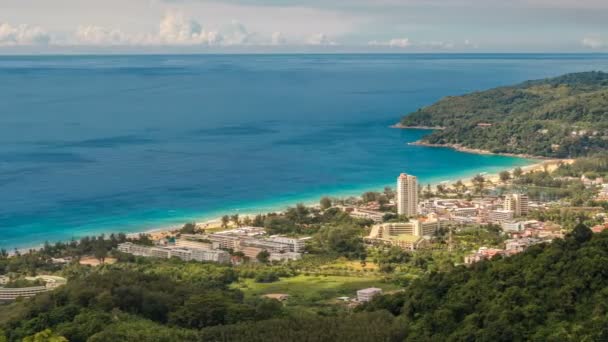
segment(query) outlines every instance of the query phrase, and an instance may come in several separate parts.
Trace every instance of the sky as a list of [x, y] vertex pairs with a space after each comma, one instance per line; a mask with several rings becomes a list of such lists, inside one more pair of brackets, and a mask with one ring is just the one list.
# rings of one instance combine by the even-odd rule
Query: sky
[[222, 0], [0, 0], [0, 53], [143, 52], [349, 52], [608, 52], [608, 0]]

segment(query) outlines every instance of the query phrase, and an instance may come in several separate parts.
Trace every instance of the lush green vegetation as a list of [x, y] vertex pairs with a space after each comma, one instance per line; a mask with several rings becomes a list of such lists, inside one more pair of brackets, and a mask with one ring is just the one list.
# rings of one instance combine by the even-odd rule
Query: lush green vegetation
[[[272, 231], [292, 235], [312, 234], [313, 238], [304, 259], [287, 263], [270, 262], [266, 254], [257, 255], [258, 263], [248, 263], [238, 266], [142, 258], [115, 252], [116, 244], [128, 239], [123, 235], [105, 236], [46, 246], [41, 250], [9, 257], [0, 252], [0, 268], [18, 276], [53, 273], [68, 277], [68, 284], [56, 290], [0, 307], [0, 327], [8, 341], [204, 341], [403, 341], [520, 340], [561, 341], [602, 340], [607, 336], [608, 310], [604, 288], [608, 288], [608, 276], [603, 267], [608, 258], [608, 233], [593, 236], [587, 227], [578, 226], [567, 239], [548, 245], [535, 246], [515, 257], [478, 263], [469, 269], [460, 265], [463, 255], [480, 246], [500, 246], [505, 238], [498, 226], [467, 226], [452, 230], [453, 243], [448, 251], [448, 230], [441, 230], [435, 235], [430, 250], [410, 253], [397, 248], [364, 246], [362, 238], [368, 231], [369, 221], [355, 219], [336, 209], [321, 210], [299, 205], [279, 214], [261, 215], [252, 220]], [[585, 189], [579, 180], [557, 177], [604, 176], [608, 171], [606, 157], [594, 156], [560, 167], [555, 173], [539, 172], [529, 174], [513, 173], [506, 182], [514, 186], [562, 189], [570, 194], [585, 192], [585, 204], [591, 203], [593, 190]], [[579, 223], [594, 224], [598, 222], [591, 211], [557, 208], [532, 213], [540, 220], [557, 222], [570, 229]], [[353, 297], [359, 288], [381, 287], [388, 294], [356, 309], [337, 297]], [[82, 256], [115, 257], [118, 262], [95, 267], [81, 266], [76, 262]], [[266, 299], [263, 294], [285, 293], [291, 297], [285, 302]], [[387, 193], [367, 193], [364, 202], [380, 201]], [[66, 266], [56, 265], [51, 258], [72, 257], [74, 261]], [[181, 231], [185, 233], [196, 231], [194, 224], [187, 224]], [[152, 243], [147, 237], [142, 236], [142, 243]], [[229, 218], [237, 226], [240, 218]]]
[[583, 156], [608, 149], [608, 73], [598, 72], [585, 72], [566, 75], [549, 79], [525, 82], [514, 86], [502, 87], [455, 97], [447, 97], [430, 106], [421, 109], [404, 117], [400, 123], [404, 126], [423, 126], [444, 127], [423, 138], [426, 143], [461, 145], [465, 147], [486, 150], [498, 153], [513, 153], [552, 157], [574, 157]]
[[527, 252], [506, 259], [482, 262], [470, 268], [459, 267], [450, 272], [437, 272], [416, 280], [402, 292], [389, 296], [381, 297], [358, 309], [366, 311], [388, 310], [403, 320], [406, 333], [405, 340], [418, 341], [603, 341], [608, 339], [608, 276], [605, 265], [608, 260], [608, 232], [595, 235], [585, 226], [579, 224], [565, 240], [558, 240], [548, 245], [538, 245], [530, 248]]

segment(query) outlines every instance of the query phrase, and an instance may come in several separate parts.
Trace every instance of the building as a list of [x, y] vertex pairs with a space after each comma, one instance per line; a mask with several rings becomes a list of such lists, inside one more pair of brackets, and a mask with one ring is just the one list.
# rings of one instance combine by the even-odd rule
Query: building
[[296, 260], [300, 260], [302, 257], [301, 253], [293, 252], [287, 252], [283, 253], [271, 253], [269, 259], [271, 261], [283, 261]]
[[289, 299], [290, 296], [287, 294], [282, 294], [280, 293], [272, 294], [273, 293], [269, 294], [262, 295], [262, 297], [270, 299], [274, 299], [279, 301], [282, 302], [288, 299]]
[[149, 249], [149, 256], [158, 258], [167, 259], [171, 257], [171, 249], [166, 247], [153, 247]]
[[523, 230], [524, 228], [524, 222], [512, 221], [505, 221], [500, 224], [504, 232], [518, 232]]
[[256, 247], [244, 247], [240, 249], [240, 253], [241, 251], [245, 257], [249, 258], [249, 260], [253, 261], [257, 261], [257, 257], [259, 253], [263, 251], [264, 249]]
[[311, 239], [310, 237], [299, 238], [295, 238], [280, 236], [272, 236], [267, 240], [274, 242], [280, 243], [288, 246], [290, 252], [295, 252], [300, 253], [304, 251], [305, 245], [307, 241]]
[[488, 216], [487, 218], [488, 222], [500, 224], [504, 222], [512, 221], [514, 217], [514, 212], [510, 210], [493, 210], [488, 212]]
[[35, 287], [17, 288], [0, 288], [0, 301], [11, 301], [21, 297], [22, 298], [29, 298], [41, 293], [49, 291], [49, 289], [45, 286], [33, 286]]
[[217, 234], [210, 234], [205, 237], [212, 242], [213, 248], [216, 249], [220, 248], [223, 249], [230, 249], [234, 250], [238, 248], [241, 237], [236, 235], [221, 234], [215, 233]]
[[528, 214], [529, 208], [529, 200], [527, 194], [510, 194], [505, 196], [503, 207], [504, 207], [504, 210], [513, 211], [515, 217], [524, 216]]
[[169, 251], [169, 257], [175, 257], [185, 261], [189, 261], [192, 260], [192, 251], [188, 249], [184, 248], [171, 248]]
[[382, 222], [385, 213], [379, 211], [366, 209], [356, 208], [350, 212], [349, 211], [349, 215], [355, 218], [365, 219], [369, 219], [377, 223]]
[[484, 247], [480, 247], [477, 252], [476, 252], [464, 257], [464, 264], [470, 265], [483, 260], [487, 260], [491, 259], [496, 256], [500, 256], [504, 255], [504, 250], [500, 249], [490, 248]]
[[369, 237], [374, 238], [387, 238], [394, 236], [405, 234], [412, 235], [420, 237], [425, 236], [433, 236], [437, 230], [441, 228], [449, 225], [451, 221], [432, 218], [425, 219], [424, 217], [420, 219], [413, 219], [407, 222], [385, 223], [373, 226], [371, 231]]
[[403, 215], [407, 217], [412, 217], [417, 215], [418, 211], [418, 186], [417, 177], [403, 173], [397, 178], [397, 207], [399, 215]]
[[43, 276], [30, 277], [26, 277], [26, 279], [31, 281], [36, 280], [43, 280], [46, 284], [41, 286], [36, 286], [21, 288], [0, 288], [0, 301], [12, 301], [18, 298], [29, 298], [41, 293], [45, 292], [50, 291], [58, 287], [67, 283], [67, 280], [64, 278], [56, 276], [51, 276], [41, 275]]
[[373, 226], [371, 232], [364, 240], [369, 243], [374, 244], [379, 244], [396, 246], [406, 250], [415, 250], [423, 248], [428, 245], [428, 240], [423, 236], [431, 236], [440, 228], [448, 225], [450, 221], [434, 219], [421, 219], [419, 220], [410, 220], [409, 222], [391, 223], [386, 223]]
[[382, 289], [378, 288], [365, 288], [367, 289], [358, 290], [357, 293], [357, 300], [360, 302], [367, 302], [371, 300], [377, 295], [383, 294], [382, 293]]
[[142, 246], [127, 242], [118, 245], [118, 250], [122, 252], [140, 256], [167, 259], [172, 257], [176, 257], [182, 260], [187, 261], [193, 260], [198, 261], [205, 261], [222, 263], [226, 263], [230, 262], [230, 255], [228, 252], [220, 250], [212, 250], [204, 248], [178, 247], [154, 247]]
[[213, 262], [222, 263], [230, 263], [231, 259], [230, 253], [220, 250], [213, 250], [205, 249], [191, 248], [191, 259], [197, 261]]
[[176, 247], [188, 248], [207, 249], [212, 249], [212, 246], [213, 247], [211, 242], [204, 242], [201, 240], [197, 241], [183, 238], [178, 238], [180, 239], [176, 239], [175, 244]]
[[242, 249], [245, 247], [254, 247], [262, 249], [272, 253], [277, 253], [286, 252], [290, 251], [292, 246], [289, 244], [280, 242], [276, 242], [271, 240], [267, 240], [252, 238], [244, 238], [240, 240], [237, 250]]

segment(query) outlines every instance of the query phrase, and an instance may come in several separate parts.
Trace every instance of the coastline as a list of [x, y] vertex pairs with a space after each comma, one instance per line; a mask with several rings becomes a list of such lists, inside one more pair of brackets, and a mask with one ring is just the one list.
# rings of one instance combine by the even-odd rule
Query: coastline
[[[521, 167], [522, 171], [526, 173], [542, 171], [546, 170], [551, 171], [555, 170], [562, 163], [572, 163], [575, 159], [549, 159], [545, 158], [534, 163]], [[170, 228], [158, 228], [140, 232], [136, 232], [128, 234], [134, 236], [142, 233], [152, 235], [152, 237], [160, 237], [173, 234], [181, 228], [179, 227], [172, 227]], [[262, 212], [243, 212], [238, 214], [242, 217], [251, 217], [260, 214], [266, 214], [270, 212], [279, 213], [284, 212], [286, 208], [298, 204], [290, 202], [280, 204], [280, 209]], [[198, 220], [193, 220], [197, 226], [210, 225], [215, 224], [219, 227], [221, 221], [221, 217], [217, 217], [212, 219]], [[499, 171], [484, 175], [487, 181], [495, 183], [500, 181]], [[479, 173], [475, 173], [459, 179], [466, 185], [473, 186], [472, 179]], [[454, 180], [428, 183], [434, 186], [447, 182], [450, 186], [456, 183], [458, 179]], [[310, 200], [302, 203], [308, 206], [318, 206], [318, 202]], [[326, 194], [325, 196], [336, 198], [337, 197], [345, 197], [338, 194]], [[500, 171], [506, 171], [513, 172], [517, 167], [511, 167]], [[366, 191], [378, 191], [383, 190], [380, 188], [373, 188]], [[213, 226], [209, 228], [218, 228]]]
[[[557, 160], [556, 158], [552, 158], [527, 154], [505, 153], [497, 153], [487, 150], [471, 148], [463, 146], [460, 144], [437, 144], [429, 143], [419, 140], [414, 142], [409, 142], [408, 145], [428, 147], [441, 148], [447, 148], [455, 150], [461, 152], [478, 154], [483, 155], [495, 155], [521, 158], [543, 160]], [[562, 159], [565, 160], [570, 160], [568, 159]]]
[[389, 125], [390, 128], [401, 129], [407, 129], [426, 130], [445, 130], [445, 127], [439, 126], [405, 126], [400, 123], [397, 123], [390, 126]]
[[[198, 226], [213, 229], [219, 229], [221, 225], [221, 215], [213, 214], [185, 219], [178, 224], [164, 225], [126, 231], [119, 229], [103, 230], [87, 236], [106, 234], [104, 235], [123, 233], [130, 237], [135, 237], [141, 234], [146, 234], [150, 235], [152, 239], [159, 239], [167, 236], [176, 234], [184, 224], [190, 222], [194, 223]], [[258, 214], [277, 213], [283, 212], [289, 207], [297, 204], [302, 203], [308, 206], [317, 206], [321, 197], [326, 196], [333, 198], [347, 197], [352, 196], [358, 196], [367, 191], [381, 191], [383, 186], [371, 186], [360, 189], [352, 190], [342, 193], [326, 193], [315, 199], [311, 198], [306, 200], [298, 201], [288, 201], [278, 202], [268, 207], [257, 209], [252, 208], [240, 210], [228, 209], [222, 210], [222, 215], [232, 215], [238, 213], [241, 218], [248, 217], [253, 217]], [[439, 184], [449, 184], [450, 186], [460, 180], [467, 186], [472, 186], [472, 178], [479, 174], [483, 174], [487, 181], [494, 183], [499, 182], [499, 173], [502, 171], [508, 171], [512, 172], [516, 167], [509, 167], [487, 173], [482, 171], [465, 175], [461, 177], [447, 175], [444, 177], [452, 179], [442, 181], [434, 180], [428, 183], [433, 187]], [[526, 173], [547, 170], [552, 171], [558, 167], [560, 163], [572, 163], [575, 159], [551, 159], [527, 158], [530, 159], [537, 159], [532, 163], [521, 167], [522, 171]], [[16, 248], [19, 252], [24, 253], [33, 250], [38, 250], [43, 248], [43, 244], [38, 244], [34, 246]], [[475, 153], [464, 150], [461, 152]], [[489, 152], [483, 154], [494, 154]], [[509, 156], [512, 157], [522, 157], [520, 156]], [[56, 241], [48, 242], [55, 243]]]

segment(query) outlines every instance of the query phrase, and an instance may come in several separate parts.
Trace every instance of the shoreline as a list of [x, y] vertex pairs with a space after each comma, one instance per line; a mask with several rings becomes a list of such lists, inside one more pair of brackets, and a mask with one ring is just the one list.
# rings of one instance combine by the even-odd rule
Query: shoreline
[[[252, 217], [259, 214], [278, 213], [284, 212], [289, 207], [301, 203], [310, 206], [318, 205], [319, 199], [325, 196], [335, 198], [358, 196], [367, 191], [381, 191], [383, 186], [390, 186], [389, 184], [350, 190], [343, 193], [331, 193], [321, 194], [315, 198], [305, 199], [301, 201], [286, 201], [278, 202], [264, 208], [248, 208], [241, 211], [237, 209], [226, 209], [221, 211], [223, 215], [216, 212], [206, 215], [194, 216], [190, 219], [185, 219], [179, 223], [174, 223], [163, 225], [162, 223], [155, 227], [151, 227], [126, 231], [118, 229], [102, 230], [96, 233], [87, 234], [86, 236], [93, 236], [123, 233], [130, 237], [135, 237], [141, 234], [149, 234], [152, 238], [173, 235], [185, 224], [191, 222], [199, 226], [206, 226], [213, 229], [220, 228], [221, 216], [238, 214], [242, 218], [247, 216]], [[418, 141], [407, 143], [411, 145], [434, 147], [451, 148], [461, 152], [492, 155], [501, 155], [518, 158], [531, 159], [528, 165], [520, 166], [525, 173], [551, 168], [555, 169], [559, 163], [569, 163], [574, 160], [541, 158], [534, 156], [507, 154], [498, 154], [487, 151], [451, 146], [427, 144]], [[499, 180], [499, 172], [507, 170], [511, 172], [517, 167], [507, 167], [500, 170], [492, 170], [490, 174], [481, 170], [475, 173], [454, 176], [446, 175], [444, 181], [434, 180], [428, 183], [434, 186], [441, 184], [447, 184], [451, 186], [459, 180], [468, 186], [472, 185], [472, 178], [479, 174], [483, 174], [488, 181], [494, 183]], [[22, 253], [31, 250], [38, 250], [43, 248], [44, 242], [33, 246], [15, 248]], [[436, 129], [434, 128], [417, 128], [407, 127], [413, 129]], [[61, 240], [53, 242], [48, 242], [52, 244]]]
[[389, 125], [390, 128], [401, 129], [406, 129], [425, 130], [445, 130], [445, 127], [441, 126], [405, 126], [400, 123], [397, 123], [390, 126]]
[[[497, 153], [487, 150], [471, 148], [463, 146], [460, 144], [438, 144], [428, 143], [420, 140], [413, 142], [409, 142], [408, 145], [438, 148], [447, 148], [452, 149], [456, 151], [484, 155], [492, 155], [512, 157], [523, 158], [527, 159], [548, 160], [563, 160], [558, 158], [551, 158], [543, 156], [532, 155], [528, 154], [506, 153]], [[562, 159], [565, 160], [570, 160], [568, 159]]]
[[[190, 220], [185, 220], [178, 225], [168, 226], [163, 226], [129, 232], [122, 232], [118, 229], [111, 232], [103, 232], [97, 233], [108, 235], [112, 233], [116, 234], [123, 233], [130, 237], [136, 237], [141, 234], [146, 234], [150, 235], [152, 239], [156, 239], [175, 234], [179, 231], [184, 224], [191, 222], [198, 226], [208, 226], [205, 228], [219, 229], [221, 222], [221, 216], [213, 216], [215, 217], [198, 218], [194, 218]], [[447, 184], [451, 186], [460, 180], [467, 186], [472, 186], [472, 178], [479, 174], [483, 174], [488, 182], [495, 183], [499, 181], [499, 172], [494, 172], [490, 173], [480, 172], [460, 177], [452, 177], [452, 179], [444, 181], [435, 181], [429, 184], [434, 187], [439, 184]], [[259, 214], [278, 213], [283, 213], [285, 209], [298, 203], [302, 203], [308, 206], [318, 206], [318, 198], [316, 201], [290, 202], [284, 202], [277, 205], [276, 209], [271, 209], [244, 211], [238, 213], [241, 218], [247, 217], [252, 217]], [[559, 163], [570, 163], [574, 160], [560, 159], [547, 159], [520, 167], [526, 173], [540, 171], [547, 169], [551, 171], [558, 167]], [[40, 250], [42, 246], [37, 247], [23, 248], [17, 249], [23, 253], [32, 250]], [[325, 194], [320, 197], [326, 196], [332, 198], [346, 197], [349, 195], [337, 194]], [[382, 191], [380, 187], [375, 188], [368, 188], [367, 191]], [[500, 170], [512, 172], [516, 167], [511, 167]], [[235, 214], [227, 210], [226, 215]], [[230, 226], [225, 229], [231, 229], [231, 224]]]

